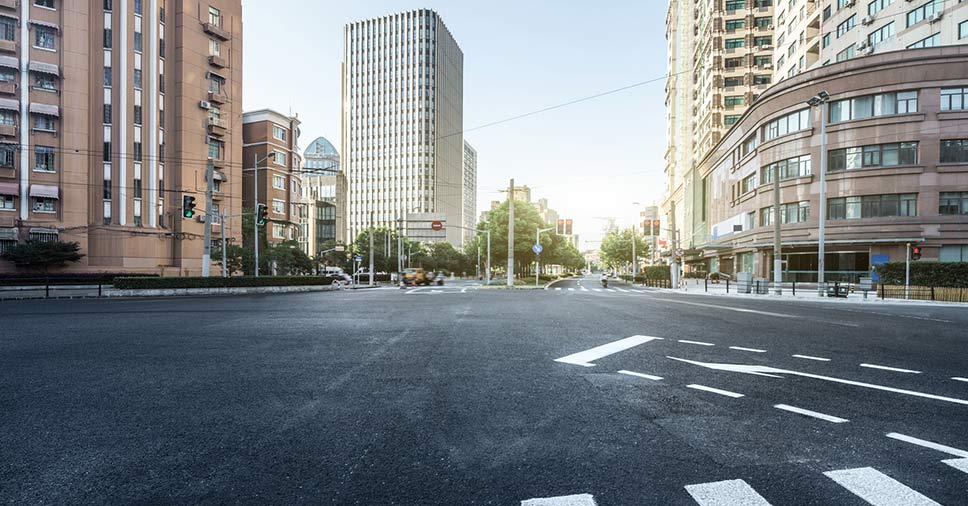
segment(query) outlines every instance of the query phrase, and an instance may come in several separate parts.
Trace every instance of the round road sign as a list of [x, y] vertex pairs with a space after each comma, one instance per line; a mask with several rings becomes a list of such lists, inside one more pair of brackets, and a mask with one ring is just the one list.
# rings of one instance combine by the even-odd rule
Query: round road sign
[[431, 226], [432, 230], [437, 231], [441, 231], [443, 228], [443, 223], [440, 221], [432, 221]]

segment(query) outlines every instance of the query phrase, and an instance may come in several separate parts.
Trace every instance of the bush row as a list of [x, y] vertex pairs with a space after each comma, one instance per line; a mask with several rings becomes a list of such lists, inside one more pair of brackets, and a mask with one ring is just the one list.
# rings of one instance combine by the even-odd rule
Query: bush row
[[[916, 261], [911, 263], [911, 284], [921, 286], [968, 288], [968, 262], [926, 262]], [[903, 285], [905, 280], [905, 262], [890, 262], [878, 265], [874, 268], [883, 284]]]
[[[41, 273], [34, 273], [30, 274], [12, 274], [0, 276], [0, 286], [18, 286], [41, 285], [49, 284], [55, 285], [110, 284], [115, 278], [123, 276], [131, 276], [131, 273], [53, 273], [48, 277]], [[151, 277], [157, 277], [157, 274], [146, 274], [138, 276]]]
[[332, 276], [245, 276], [224, 278], [220, 277], [153, 277], [119, 277], [114, 279], [113, 284], [116, 289], [169, 289], [202, 288], [245, 287], [294, 286], [305, 286], [330, 285], [336, 278]]

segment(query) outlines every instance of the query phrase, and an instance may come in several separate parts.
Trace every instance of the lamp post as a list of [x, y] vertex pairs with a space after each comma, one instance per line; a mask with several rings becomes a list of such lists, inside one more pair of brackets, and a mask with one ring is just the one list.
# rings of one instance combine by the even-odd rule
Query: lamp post
[[811, 98], [807, 103], [810, 107], [820, 106], [821, 112], [821, 138], [820, 171], [820, 199], [818, 241], [818, 294], [821, 298], [826, 295], [825, 286], [825, 225], [827, 204], [826, 199], [826, 171], [827, 159], [826, 138], [827, 108], [825, 104], [829, 101], [830, 95], [825, 91], [820, 91], [817, 95]]
[[259, 277], [259, 236], [258, 213], [258, 177], [259, 163], [275, 159], [275, 152], [270, 152], [264, 157], [260, 159], [256, 153], [254, 156], [254, 166], [249, 169], [243, 169], [243, 171], [253, 171], [253, 211], [254, 217], [253, 222], [254, 262], [254, 273], [255, 277]]

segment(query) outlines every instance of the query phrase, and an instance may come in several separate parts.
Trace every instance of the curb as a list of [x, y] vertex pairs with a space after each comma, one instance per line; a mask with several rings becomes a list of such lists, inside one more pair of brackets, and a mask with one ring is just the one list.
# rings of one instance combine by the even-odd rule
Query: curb
[[968, 307], [968, 303], [941, 301], [907, 300], [903, 299], [889, 299], [883, 300], [875, 297], [867, 299], [851, 297], [847, 298], [826, 297], [828, 298], [791, 296], [787, 295], [778, 296], [771, 294], [766, 295], [713, 293], [697, 291], [666, 289], [658, 289], [664, 292], [711, 297], [731, 297], [741, 299], [800, 302], [817, 303], [835, 303], [870, 305], [892, 305], [934, 307]]

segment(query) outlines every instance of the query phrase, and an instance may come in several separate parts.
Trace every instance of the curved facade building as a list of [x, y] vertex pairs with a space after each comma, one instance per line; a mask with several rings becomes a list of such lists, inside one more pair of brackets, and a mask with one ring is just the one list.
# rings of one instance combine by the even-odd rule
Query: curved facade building
[[304, 169], [315, 171], [338, 172], [340, 168], [340, 156], [333, 144], [324, 137], [318, 137], [310, 143], [304, 152], [303, 156], [304, 164]]
[[[766, 90], [697, 167], [697, 194], [692, 226], [706, 236], [685, 253], [686, 269], [725, 273], [750, 272], [762, 277], [772, 277], [774, 196], [772, 178], [779, 172], [784, 280], [817, 280], [821, 153], [821, 107], [827, 107], [827, 162], [826, 281], [854, 279], [868, 274], [875, 263], [904, 260], [907, 242], [923, 247], [923, 260], [968, 261], [968, 45], [890, 52], [833, 64], [785, 80]], [[821, 91], [830, 93], [828, 104], [812, 107], [806, 103]]]
[[313, 256], [334, 246], [335, 242], [346, 242], [342, 209], [346, 202], [345, 183], [340, 168], [340, 155], [332, 143], [324, 137], [318, 137], [310, 143], [303, 153], [303, 197], [309, 204], [308, 221], [303, 232], [307, 238], [308, 254]]

